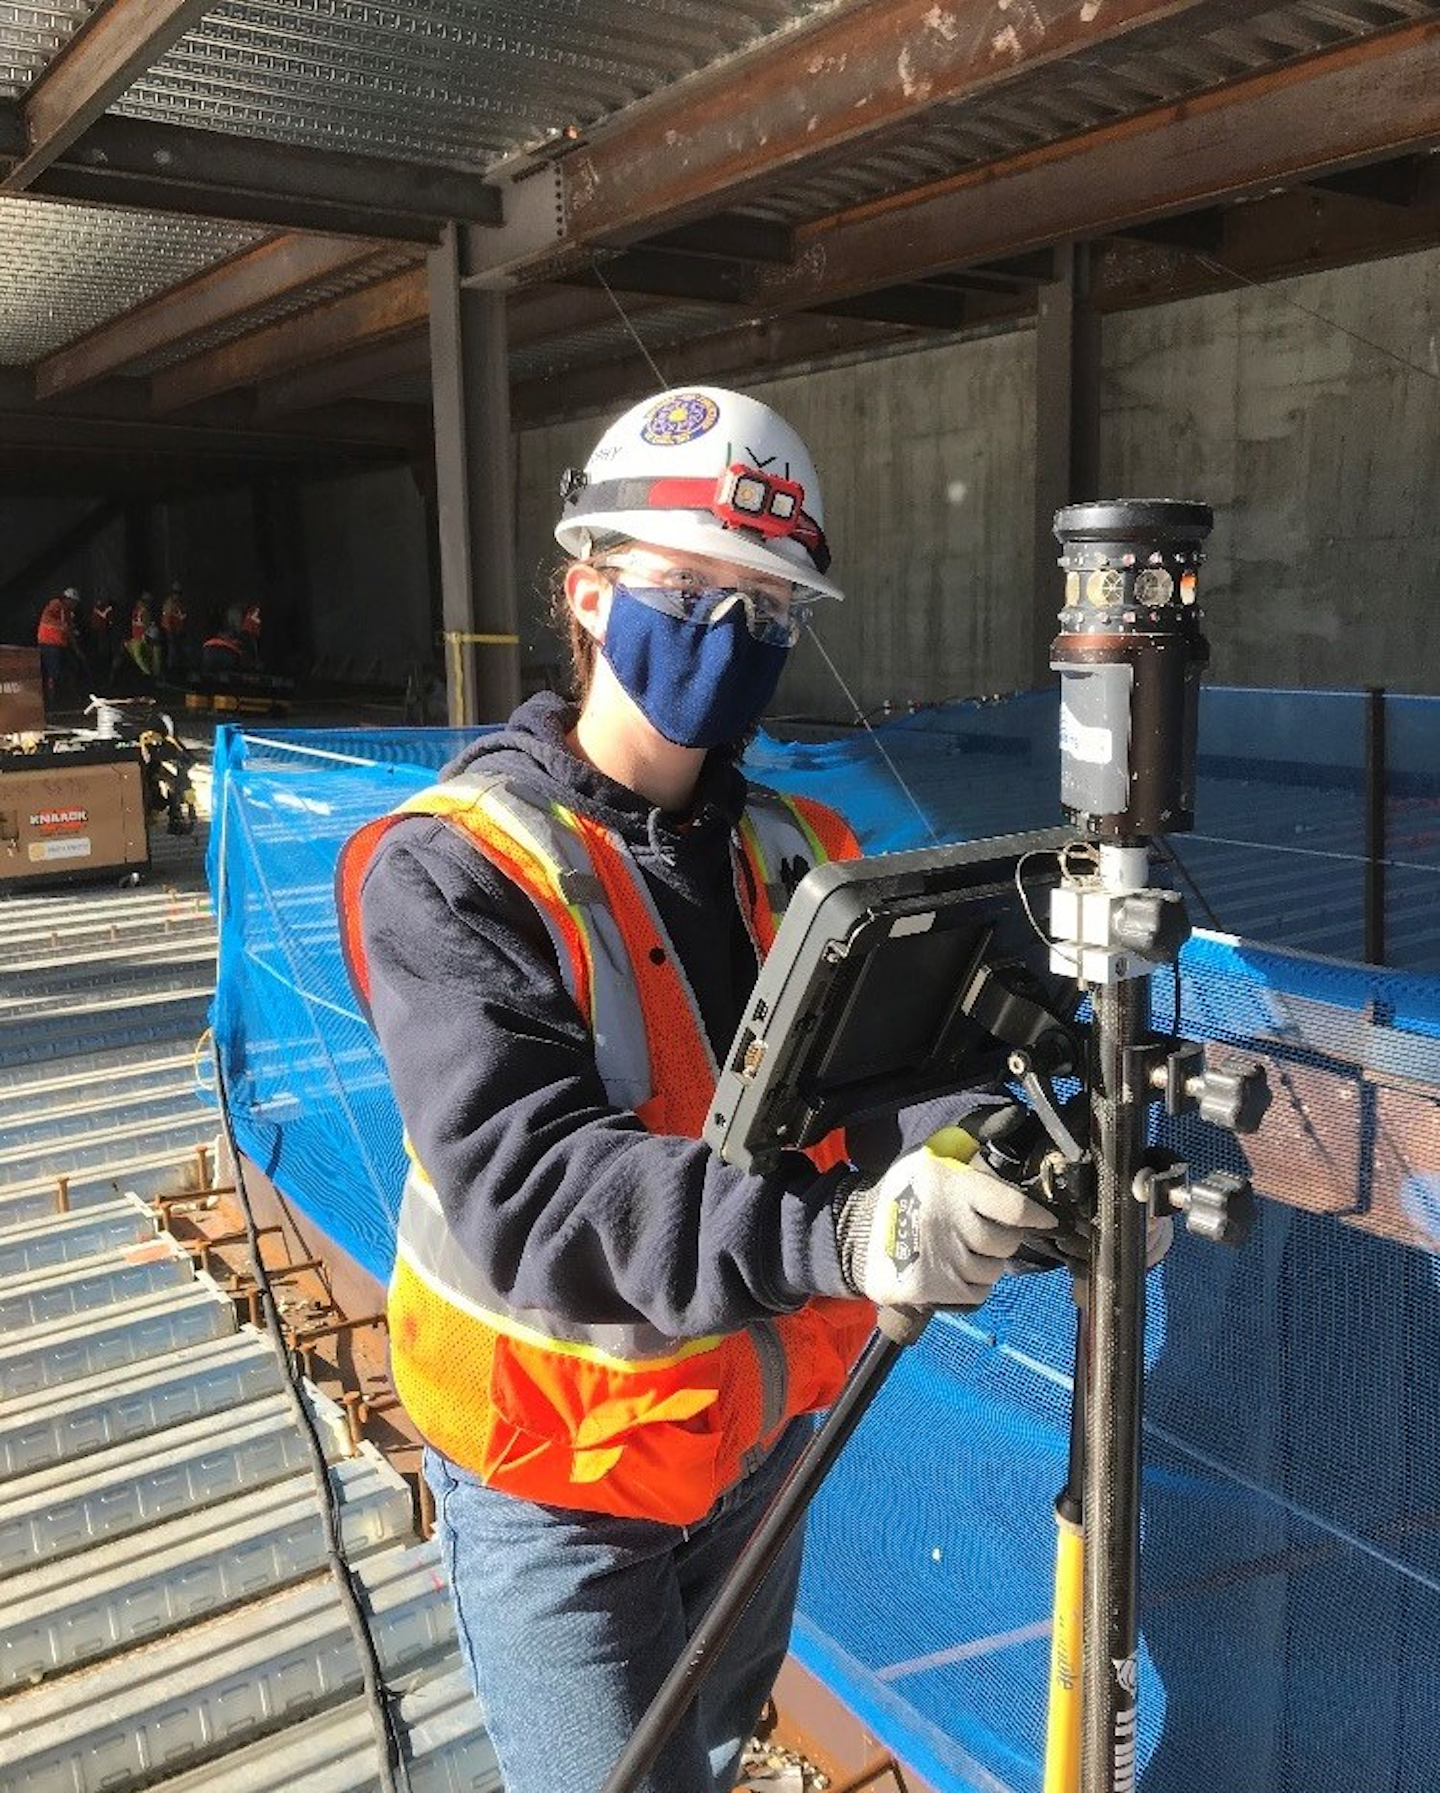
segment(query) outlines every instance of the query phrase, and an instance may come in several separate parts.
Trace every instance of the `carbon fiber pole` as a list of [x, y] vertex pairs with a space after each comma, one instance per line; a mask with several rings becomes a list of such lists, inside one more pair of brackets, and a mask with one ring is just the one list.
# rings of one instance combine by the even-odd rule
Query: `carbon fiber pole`
[[677, 1723], [699, 1692], [751, 1598], [906, 1346], [918, 1339], [929, 1315], [914, 1309], [888, 1309], [878, 1315], [879, 1330], [872, 1337], [828, 1415], [782, 1485], [691, 1638], [688, 1653], [673, 1667], [600, 1793], [633, 1793], [644, 1781]]
[[1084, 1480], [1085, 1550], [1081, 1793], [1133, 1793], [1136, 1781], [1140, 1451], [1143, 1374], [1144, 1291], [1147, 1209], [1131, 1192], [1144, 1141], [1145, 1102], [1134, 1080], [1134, 1051], [1148, 1024], [1149, 978], [1128, 979], [1094, 990], [1092, 1137], [1097, 1179]]

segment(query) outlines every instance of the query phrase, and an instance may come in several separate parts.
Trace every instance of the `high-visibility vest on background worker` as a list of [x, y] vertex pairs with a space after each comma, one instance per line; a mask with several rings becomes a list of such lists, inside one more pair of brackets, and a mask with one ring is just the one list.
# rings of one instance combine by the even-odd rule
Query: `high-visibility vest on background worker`
[[68, 647], [72, 642], [72, 633], [65, 598], [58, 596], [48, 601], [42, 610], [37, 627], [37, 644], [43, 646]]
[[[492, 1486], [541, 1503], [686, 1526], [704, 1516], [720, 1493], [755, 1465], [793, 1416], [831, 1405], [873, 1327], [874, 1308], [860, 1300], [815, 1297], [802, 1308], [718, 1337], [675, 1340], [646, 1324], [592, 1326], [511, 1305], [454, 1239], [435, 1188], [412, 1153], [402, 1204], [388, 1305], [392, 1373], [405, 1409], [429, 1443]], [[700, 1138], [718, 1072], [697, 1003], [639, 871], [619, 837], [583, 813], [538, 801], [503, 775], [468, 773], [432, 787], [359, 831], [343, 848], [336, 877], [343, 946], [356, 992], [368, 1007], [369, 983], [360, 928], [360, 892], [383, 835], [408, 814], [443, 817], [531, 899], [551, 936], [567, 990], [592, 1032], [598, 1068], [610, 1099], [655, 1133]], [[767, 953], [799, 872], [831, 859], [858, 857], [858, 844], [842, 818], [823, 806], [752, 786], [732, 848], [737, 898], [758, 955]], [[809, 1154], [821, 1169], [844, 1158], [838, 1135]]]

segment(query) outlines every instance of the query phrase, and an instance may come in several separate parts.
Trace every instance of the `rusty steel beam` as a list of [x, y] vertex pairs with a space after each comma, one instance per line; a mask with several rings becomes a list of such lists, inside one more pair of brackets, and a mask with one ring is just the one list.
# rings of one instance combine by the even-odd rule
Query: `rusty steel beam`
[[1434, 160], [1423, 173], [1412, 204], [1399, 213], [1357, 196], [1299, 186], [1226, 211], [1224, 238], [1213, 250], [1188, 250], [1130, 239], [1109, 239], [1095, 248], [1093, 298], [1096, 308], [1105, 312], [1132, 309], [1424, 250], [1440, 245], [1440, 168]]
[[1405, 209], [1416, 203], [1423, 183], [1423, 160], [1417, 157], [1404, 157], [1391, 162], [1315, 177], [1313, 185], [1323, 190], [1338, 192], [1384, 206]]
[[[430, 372], [429, 328], [422, 324], [403, 333], [384, 337], [379, 343], [364, 337], [351, 349], [315, 363], [296, 365], [291, 371], [258, 378], [257, 406], [260, 416], [276, 418], [329, 405], [387, 381], [408, 379]], [[510, 348], [529, 347], [615, 320], [615, 306], [609, 295], [586, 288], [536, 286], [511, 293], [507, 309]], [[671, 301], [648, 295], [625, 292], [616, 295], [631, 319], [664, 307]]]
[[745, 302], [751, 283], [747, 266], [733, 259], [700, 258], [686, 252], [676, 252], [648, 245], [630, 249], [564, 276], [565, 281], [583, 287], [599, 287], [603, 278], [611, 288], [675, 301], [737, 305]]
[[353, 353], [263, 381], [257, 391], [257, 415], [267, 418], [314, 410], [335, 403], [391, 381], [411, 379], [419, 375], [428, 375], [430, 364], [429, 329], [423, 328], [407, 334], [389, 338], [377, 345], [364, 346]]
[[965, 289], [961, 286], [942, 285], [938, 283], [918, 282], [888, 287], [819, 304], [811, 308], [812, 314], [857, 318], [877, 322], [895, 324], [929, 332], [953, 332], [964, 328], [968, 320]]
[[936, 5], [933, 0], [865, 0], [783, 35], [677, 85], [674, 91], [605, 127], [560, 165], [571, 238], [580, 242], [625, 241], [732, 207], [763, 186], [773, 190], [788, 173], [798, 179], [861, 138], [872, 141], [941, 105], [973, 97], [1016, 76], [1200, 9], [1204, 0], [1032, 0], [1009, 11], [986, 4]]
[[[322, 406], [392, 380], [408, 379], [430, 372], [429, 329], [422, 327], [408, 334], [387, 339], [378, 345], [365, 344], [348, 354], [262, 381], [258, 390], [257, 407], [262, 416], [278, 416]], [[615, 320], [615, 306], [608, 294], [578, 287], [539, 286], [512, 291], [506, 308], [510, 349], [530, 347]], [[671, 301], [648, 295], [625, 292], [616, 295], [629, 318], [665, 307]]]
[[967, 262], [989, 260], [1116, 230], [1363, 163], [1428, 147], [1440, 138], [1440, 25], [1432, 21], [1387, 33], [1060, 141], [801, 228], [796, 232], [797, 256], [791, 268], [761, 267], [755, 273], [754, 298], [764, 308], [785, 312], [937, 273]]
[[218, 346], [155, 375], [151, 385], [152, 401], [157, 414], [179, 410], [219, 393], [254, 384], [355, 349], [358, 345], [409, 332], [429, 319], [426, 269], [417, 266]]
[[604, 291], [582, 286], [530, 286], [511, 293], [507, 309], [508, 340], [511, 349], [528, 347], [616, 320], [618, 304], [630, 319], [668, 306], [673, 302], [665, 296], [646, 294], [611, 284], [614, 299]]
[[[806, 315], [755, 322], [665, 350], [665, 373], [671, 382], [716, 380], [760, 373], [800, 361], [883, 346], [912, 338], [914, 333], [898, 327], [847, 319]], [[523, 382], [512, 388], [511, 411], [515, 427], [527, 427], [638, 399], [656, 386], [655, 375], [648, 361], [637, 354], [625, 359]]]
[[787, 262], [793, 258], [794, 245], [791, 227], [744, 214], [716, 213], [699, 223], [679, 227], [648, 239], [644, 246], [687, 254], [704, 259]]
[[413, 421], [400, 406], [359, 408], [349, 407], [331, 420], [306, 419], [289, 428], [204, 424], [124, 417], [51, 415], [30, 411], [8, 412], [0, 408], [0, 446], [59, 455], [249, 455], [287, 458], [342, 447], [408, 454], [417, 436]]
[[25, 153], [0, 183], [0, 189], [23, 191], [133, 84], [159, 60], [207, 10], [211, 0], [105, 0], [41, 75], [23, 102]]
[[[225, 132], [112, 116], [100, 120], [33, 183], [36, 194], [82, 202], [135, 207], [246, 223], [428, 243], [437, 239], [443, 220], [455, 218], [483, 227], [502, 223], [502, 194], [477, 173], [392, 158], [252, 139]], [[0, 103], [0, 160], [24, 149], [18, 106]]]
[[48, 357], [35, 367], [35, 395], [44, 400], [80, 388], [151, 355], [242, 316], [278, 298], [362, 265], [374, 255], [376, 245], [352, 240], [290, 234], [273, 238], [162, 294]]

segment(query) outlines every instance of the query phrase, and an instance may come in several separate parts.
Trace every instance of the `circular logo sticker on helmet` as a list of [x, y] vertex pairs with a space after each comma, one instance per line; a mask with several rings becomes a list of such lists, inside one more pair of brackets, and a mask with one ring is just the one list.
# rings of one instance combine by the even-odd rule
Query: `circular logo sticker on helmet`
[[719, 410], [715, 402], [704, 394], [692, 392], [668, 396], [651, 410], [641, 428], [642, 440], [657, 446], [683, 446], [697, 439], [711, 429], [718, 420]]

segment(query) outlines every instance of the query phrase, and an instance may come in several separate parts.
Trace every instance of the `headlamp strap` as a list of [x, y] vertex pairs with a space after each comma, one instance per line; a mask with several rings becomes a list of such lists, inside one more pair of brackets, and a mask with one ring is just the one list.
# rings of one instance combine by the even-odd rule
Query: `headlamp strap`
[[591, 481], [568, 472], [560, 489], [570, 518], [580, 520], [597, 513], [655, 510], [692, 510], [709, 513], [728, 528], [765, 540], [792, 539], [805, 548], [818, 572], [825, 573], [831, 558], [821, 526], [803, 510], [804, 486], [737, 462], [726, 469], [719, 479], [674, 477]]

